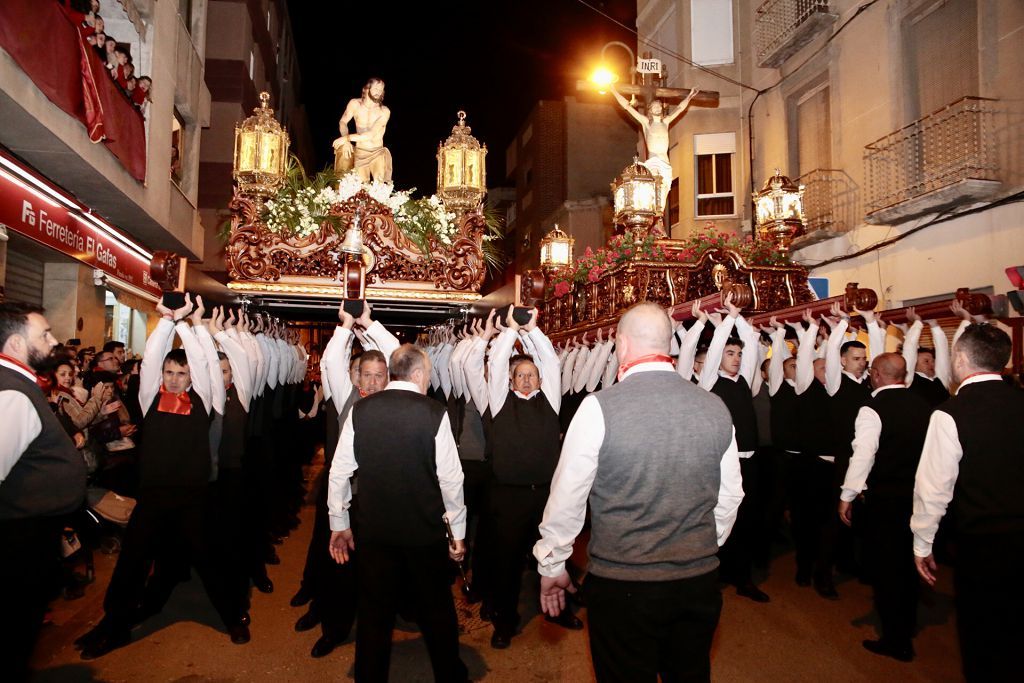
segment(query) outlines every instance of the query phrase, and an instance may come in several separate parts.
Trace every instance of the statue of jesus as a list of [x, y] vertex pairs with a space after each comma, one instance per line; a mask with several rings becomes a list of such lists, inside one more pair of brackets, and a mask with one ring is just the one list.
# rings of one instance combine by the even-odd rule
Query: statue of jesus
[[649, 106], [647, 115], [642, 114], [612, 85], [610, 89], [617, 102], [642, 126], [647, 152], [647, 158], [643, 163], [653, 174], [661, 177], [661, 209], [665, 209], [672, 178], [672, 169], [668, 158], [669, 140], [669, 128], [676, 119], [685, 112], [693, 98], [700, 92], [696, 89], [691, 90], [685, 99], [666, 115], [664, 104], [656, 99]]
[[[350, 100], [339, 122], [340, 137], [333, 142], [335, 153], [335, 170], [341, 173], [354, 169], [365, 183], [371, 180], [392, 184], [392, 156], [382, 142], [391, 111], [383, 103], [385, 83], [379, 78], [370, 78], [364, 87], [360, 98]], [[356, 133], [349, 133], [349, 122], [354, 119]], [[356, 146], [353, 152], [352, 142]]]

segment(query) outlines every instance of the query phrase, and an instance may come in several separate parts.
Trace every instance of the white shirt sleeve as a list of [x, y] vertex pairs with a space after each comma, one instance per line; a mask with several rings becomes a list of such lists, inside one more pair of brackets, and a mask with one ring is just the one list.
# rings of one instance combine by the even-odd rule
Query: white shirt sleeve
[[538, 572], [542, 575], [552, 577], [560, 575], [572, 551], [572, 546], [584, 523], [589, 494], [596, 476], [599, 452], [605, 436], [604, 418], [599, 402], [594, 396], [587, 396], [581, 403], [567, 430], [560, 457], [551, 483], [550, 492], [539, 529], [541, 537], [534, 546], [533, 553], [538, 563]]
[[291, 374], [293, 370], [295, 357], [289, 344], [284, 339], [276, 339], [275, 341], [278, 353], [279, 362], [278, 367], [278, 384], [282, 386], [289, 383]]
[[560, 390], [561, 394], [566, 394], [570, 391], [572, 384], [572, 375], [574, 368], [576, 358], [580, 351], [580, 347], [574, 347], [563, 359], [560, 369], [561, 376], [560, 385]]
[[351, 477], [358, 467], [354, 454], [354, 431], [351, 411], [343, 425], [338, 443], [328, 476], [328, 500], [329, 522], [332, 531], [342, 531], [350, 528], [349, 510], [352, 496]]
[[962, 334], [966, 329], [972, 323], [968, 321], [962, 321], [955, 332], [950, 346], [951, 351], [956, 344]]
[[[866, 482], [873, 466], [879, 443], [882, 426], [881, 421], [876, 411], [867, 406], [862, 406], [855, 419], [855, 434], [852, 444], [853, 451], [840, 496], [841, 500], [848, 502], [855, 500], [858, 495], [866, 489]], [[890, 389], [887, 391], [899, 391], [899, 389]]]
[[814, 372], [815, 350], [814, 343], [817, 337], [818, 323], [811, 323], [808, 328], [800, 333], [796, 362], [795, 390], [798, 395], [805, 392], [815, 380]]
[[175, 330], [185, 352], [189, 365], [191, 385], [202, 401], [208, 414], [212, 415], [214, 409], [209, 364], [206, 353], [191, 326], [183, 321], [175, 324]]
[[911, 385], [916, 375], [915, 371], [918, 354], [918, 348], [923, 324], [919, 319], [913, 323], [908, 329], [904, 337], [902, 352], [906, 367], [906, 374], [904, 382], [907, 386]]
[[449, 343], [445, 343], [442, 347], [439, 353], [435, 364], [438, 374], [440, 387], [446, 398], [452, 395], [452, 384], [449, 361], [455, 347]]
[[740, 504], [744, 496], [738, 450], [735, 438], [735, 428], [730, 444], [722, 457], [720, 468], [720, 486], [718, 500], [714, 512], [718, 543], [719, 547], [723, 546], [728, 538], [734, 525]]
[[570, 390], [577, 393], [581, 391], [585, 386], [587, 378], [586, 372], [594, 351], [588, 347], [582, 347], [575, 360], [571, 383]]
[[0, 483], [2, 483], [28, 447], [41, 433], [42, 427], [39, 417], [31, 400], [24, 394], [18, 391], [0, 391], [0, 432], [3, 436], [0, 440]]
[[768, 383], [769, 396], [773, 396], [776, 394], [784, 380], [784, 371], [785, 351], [787, 347], [785, 341], [785, 328], [780, 328], [773, 331], [771, 336], [772, 340], [771, 353], [771, 357], [769, 363], [768, 374], [769, 378]]
[[337, 326], [321, 357], [321, 370], [322, 378], [325, 388], [325, 395], [331, 397], [339, 411], [341, 406], [347, 399], [352, 389], [351, 376], [349, 370], [351, 352], [354, 336], [352, 331], [341, 326]]
[[679, 375], [689, 382], [692, 378], [696, 352], [701, 335], [705, 327], [705, 323], [698, 319], [693, 324], [686, 332], [683, 336], [680, 346], [676, 369]]
[[602, 380], [602, 388], [607, 388], [613, 385], [617, 380], [619, 365], [618, 357], [614, 349], [614, 344], [613, 342], [611, 352], [608, 358], [607, 363]]
[[436, 472], [446, 513], [445, 514], [455, 540], [462, 540], [466, 537], [467, 517], [467, 510], [464, 504], [464, 494], [463, 490], [464, 476], [448, 415], [444, 413], [435, 438], [435, 450]]
[[457, 398], [462, 398], [466, 392], [463, 366], [464, 358], [469, 347], [472, 342], [472, 338], [463, 338], [456, 345], [448, 362], [449, 370], [452, 386], [452, 393]]
[[165, 318], [161, 318], [147, 340], [140, 368], [139, 393], [139, 402], [143, 416], [147, 414], [160, 389], [162, 382], [163, 361], [166, 355], [171, 350], [175, 327], [173, 322]]
[[401, 345], [398, 339], [390, 332], [378, 321], [373, 321], [371, 325], [365, 330], [365, 335], [377, 348], [385, 357], [389, 366], [391, 356]]
[[927, 557], [932, 553], [932, 546], [940, 521], [953, 497], [954, 489], [959, 472], [959, 462], [963, 454], [955, 421], [948, 413], [937, 410], [932, 413], [916, 475], [913, 503], [913, 513], [910, 523], [914, 538], [914, 554], [919, 557]]
[[948, 390], [951, 384], [952, 375], [950, 346], [944, 331], [938, 324], [930, 325], [932, 335], [935, 353], [935, 369], [936, 375]]
[[464, 377], [466, 388], [478, 411], [482, 415], [486, 412], [488, 405], [488, 389], [484, 371], [484, 357], [486, 350], [486, 343], [482, 338], [474, 337], [464, 357]]
[[736, 323], [736, 319], [731, 316], [725, 316], [721, 323], [716, 327], [706, 355], [706, 359], [701, 371], [700, 386], [710, 392], [719, 377], [719, 372], [726, 343]]
[[826, 389], [830, 397], [834, 396], [840, 387], [842, 378], [841, 349], [849, 323], [848, 319], [842, 318], [830, 334], [826, 346]]
[[203, 324], [192, 329], [205, 356], [210, 379], [210, 390], [212, 407], [220, 416], [224, 414], [226, 399], [226, 389], [221, 371], [219, 358], [214, 341], [208, 330]]
[[869, 340], [868, 359], [870, 364], [878, 356], [886, 352], [886, 341], [887, 331], [880, 326], [877, 321], [868, 322], [867, 327]]
[[232, 373], [232, 382], [236, 389], [241, 404], [248, 413], [252, 390], [251, 359], [242, 344], [234, 338], [226, 331], [219, 331], [214, 336], [227, 356]]
[[489, 402], [492, 418], [497, 416], [503, 406], [509, 391], [509, 361], [518, 335], [516, 331], [507, 328], [498, 335], [492, 346], [488, 363], [488, 374]]
[[266, 360], [264, 381], [267, 387], [274, 389], [277, 385], [278, 361], [275, 341], [263, 333], [257, 334], [257, 339], [264, 353]]
[[613, 341], [608, 340], [602, 343], [592, 353], [592, 361], [589, 365], [588, 375], [585, 387], [588, 392], [594, 392], [598, 385], [606, 368], [609, 355], [613, 348]]
[[556, 351], [547, 336], [537, 327], [525, 335], [531, 340], [535, 348], [534, 360], [541, 375], [541, 389], [556, 414], [559, 412], [561, 399], [559, 365]]
[[736, 318], [736, 329], [743, 346], [743, 350], [739, 372], [740, 376], [744, 378], [753, 395], [756, 395], [755, 384], [759, 384], [760, 380], [755, 380], [755, 377], [760, 377], [759, 368], [760, 362], [763, 358], [761, 354], [758, 332], [741, 315]]

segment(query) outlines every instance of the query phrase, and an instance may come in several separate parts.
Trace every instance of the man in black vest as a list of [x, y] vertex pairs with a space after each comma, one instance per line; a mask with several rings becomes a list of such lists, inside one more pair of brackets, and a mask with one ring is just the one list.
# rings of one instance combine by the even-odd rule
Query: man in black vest
[[[427, 647], [436, 681], [467, 681], [467, 671], [458, 653], [458, 624], [449, 583], [449, 559], [460, 561], [464, 554], [466, 515], [462, 492], [463, 476], [445, 406], [425, 396], [430, 380], [431, 363], [424, 350], [406, 343], [391, 355], [389, 384], [385, 390], [355, 403], [342, 429], [338, 450], [330, 469], [328, 498], [332, 532], [329, 549], [336, 562], [345, 564], [356, 554], [359, 587], [355, 666], [356, 681], [385, 681], [388, 677], [392, 632], [403, 586], [411, 595], [417, 620]], [[351, 498], [351, 475], [359, 469], [359, 505], [355, 510], [358, 546], [354, 537], [348, 509]], [[450, 525], [453, 538], [451, 545], [446, 542], [446, 524]]]
[[[496, 339], [488, 362], [489, 408], [492, 414], [491, 443], [493, 478], [488, 497], [488, 524], [490, 549], [494, 631], [490, 645], [497, 649], [508, 648], [519, 623], [518, 601], [526, 555], [537, 537], [537, 527], [542, 517], [551, 479], [558, 461], [560, 442], [559, 412], [561, 379], [556, 352], [548, 339], [537, 326], [537, 309], [532, 310], [530, 321], [522, 327], [515, 321], [510, 307], [506, 320], [507, 327]], [[560, 625], [572, 629], [582, 629], [583, 623], [568, 610], [560, 616]], [[532, 348], [536, 355], [511, 355], [517, 340], [527, 348]]]
[[[209, 365], [203, 348], [185, 320], [194, 306], [187, 295], [184, 307], [173, 311], [158, 303], [157, 311], [162, 317], [147, 342], [140, 374], [140, 400], [144, 414], [144, 438], [140, 460], [139, 499], [125, 532], [120, 553], [104, 601], [105, 616], [97, 626], [76, 641], [84, 660], [94, 659], [130, 642], [132, 625], [152, 612], [145, 596], [147, 581], [153, 561], [167, 550], [188, 553], [179, 562], [189, 561], [195, 566], [208, 595], [236, 644], [248, 643], [250, 636], [239, 597], [227, 590], [222, 567], [215, 560], [204, 533], [204, 503], [213, 465], [210, 446], [210, 428], [214, 409]], [[174, 333], [180, 338], [183, 348], [170, 350]]]
[[913, 512], [910, 525], [914, 535], [913, 546], [918, 572], [929, 585], [934, 585], [937, 571], [931, 547], [940, 521], [950, 505], [953, 517], [952, 531], [958, 554], [954, 574], [955, 603], [964, 674], [967, 681], [1012, 681], [1019, 677], [1020, 644], [1024, 641], [1024, 593], [1019, 589], [1024, 570], [1024, 403], [1024, 394], [1003, 381], [1000, 374], [1009, 360], [1012, 346], [1009, 336], [992, 324], [969, 324], [952, 348], [953, 379], [960, 384], [955, 396], [932, 413], [915, 482]]
[[[728, 313], [724, 318], [711, 317], [716, 326], [699, 379], [699, 385], [722, 399], [729, 411], [734, 426], [742, 473], [744, 496], [730, 540], [722, 548], [720, 554], [722, 579], [736, 586], [738, 595], [760, 603], [769, 602], [770, 598], [754, 584], [752, 577], [753, 548], [759, 537], [762, 515], [758, 488], [756, 452], [758, 443], [758, 427], [751, 388], [758, 364], [757, 333], [740, 314], [740, 308], [732, 303], [732, 293], [726, 293], [723, 302]], [[739, 338], [729, 336], [735, 327]]]
[[4, 555], [0, 565], [0, 629], [5, 634], [0, 640], [0, 660], [13, 681], [28, 680], [28, 664], [51, 592], [59, 582], [60, 536], [64, 515], [79, 509], [85, 494], [86, 469], [84, 461], [51, 409], [36, 381], [36, 372], [41, 370], [57, 342], [41, 309], [19, 303], [2, 303], [0, 307], [0, 475], [0, 542]]
[[583, 525], [589, 501], [591, 513], [590, 570], [585, 583], [592, 657], [597, 681], [605, 681], [710, 680], [710, 648], [723, 603], [718, 585], [716, 552], [729, 535], [743, 492], [734, 432], [728, 411], [720, 399], [695, 387], [675, 372], [669, 352], [672, 326], [664, 310], [652, 303], [641, 303], [627, 311], [619, 321], [616, 351], [620, 364], [620, 383], [585, 398], [569, 428], [534, 549], [541, 578], [541, 607], [551, 617], [565, 610], [565, 590], [574, 590], [564, 564]]
[[868, 576], [874, 590], [874, 601], [881, 623], [881, 639], [864, 641], [863, 646], [871, 652], [904, 661], [913, 660], [912, 636], [915, 628], [918, 591], [917, 575], [911, 562], [912, 537], [908, 526], [912, 510], [913, 483], [931, 412], [930, 406], [918, 395], [906, 389], [904, 382], [906, 371], [905, 360], [896, 353], [885, 353], [875, 358], [870, 371], [872, 398], [857, 414], [852, 455], [840, 496], [839, 517], [849, 527], [852, 523], [853, 501], [863, 492], [864, 504], [861, 520], [864, 534], [864, 551]]

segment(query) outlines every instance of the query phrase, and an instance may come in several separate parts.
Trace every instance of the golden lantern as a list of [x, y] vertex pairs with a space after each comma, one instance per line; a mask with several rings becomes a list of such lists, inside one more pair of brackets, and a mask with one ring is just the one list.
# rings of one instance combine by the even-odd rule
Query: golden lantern
[[253, 115], [235, 126], [235, 141], [233, 163], [233, 177], [238, 184], [240, 194], [267, 197], [272, 196], [283, 185], [286, 173], [289, 143], [289, 136], [274, 117], [273, 112], [268, 106], [270, 96], [266, 91], [259, 94], [260, 106], [254, 109]]
[[458, 111], [458, 123], [453, 127], [451, 136], [443, 143], [439, 144], [437, 155], [438, 164], [437, 183], [437, 194], [448, 210], [457, 213], [463, 213], [477, 208], [486, 194], [486, 175], [485, 162], [487, 147], [479, 142], [471, 133], [471, 128], [465, 125], [466, 112]]
[[553, 229], [541, 240], [540, 249], [540, 265], [546, 271], [555, 271], [568, 268], [572, 265], [574, 239], [559, 228], [558, 224], [555, 224]]
[[759, 238], [772, 241], [781, 252], [786, 253], [795, 237], [803, 233], [804, 225], [803, 197], [804, 186], [795, 184], [787, 177], [781, 174], [780, 169], [776, 168], [774, 175], [767, 180], [761, 190], [753, 194], [756, 216], [757, 233]]
[[638, 241], [642, 238], [645, 231], [650, 228], [656, 218], [660, 215], [659, 206], [660, 189], [662, 180], [660, 176], [655, 175], [635, 157], [633, 163], [626, 167], [620, 175], [611, 185], [614, 207], [614, 223], [623, 225], [632, 232]]

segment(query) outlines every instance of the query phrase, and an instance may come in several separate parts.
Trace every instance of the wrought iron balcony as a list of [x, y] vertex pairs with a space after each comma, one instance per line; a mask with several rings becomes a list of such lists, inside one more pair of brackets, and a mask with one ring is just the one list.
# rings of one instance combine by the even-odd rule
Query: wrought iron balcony
[[994, 100], [976, 97], [964, 97], [866, 146], [864, 156], [868, 189], [866, 222], [881, 224], [898, 222], [960, 204], [990, 198], [1000, 189], [994, 144]]
[[816, 169], [806, 173], [798, 178], [798, 183], [804, 186], [803, 204], [805, 219], [804, 233], [793, 242], [793, 248], [797, 249], [830, 238], [847, 231], [859, 222], [859, 209], [860, 203], [859, 188], [845, 171], [833, 169]]
[[838, 15], [830, 12], [828, 0], [767, 0], [756, 9], [755, 26], [755, 46], [758, 65], [762, 67], [778, 67], [837, 19]]

